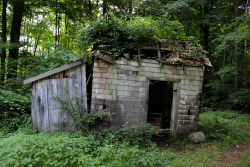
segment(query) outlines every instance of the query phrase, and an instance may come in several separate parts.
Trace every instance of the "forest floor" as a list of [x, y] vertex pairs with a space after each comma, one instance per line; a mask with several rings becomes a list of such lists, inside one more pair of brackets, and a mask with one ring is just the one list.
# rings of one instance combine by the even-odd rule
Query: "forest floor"
[[170, 138], [158, 138], [154, 139], [158, 146], [159, 147], [164, 149], [169, 148], [173, 151], [175, 155], [175, 159], [171, 162], [171, 166], [208, 166], [225, 167], [223, 166], [232, 167], [240, 166], [242, 167], [246, 167], [250, 166], [250, 114], [238, 114], [237, 112], [229, 111], [211, 111], [209, 112], [201, 113], [199, 117], [199, 131], [204, 132], [207, 140], [203, 143], [196, 144], [192, 143], [188, 137], [184, 138], [176, 138], [178, 139]]
[[175, 153], [176, 157], [176, 158], [172, 163], [173, 166], [207, 166], [226, 167], [230, 167], [243, 166], [241, 167], [249, 166], [250, 142], [235, 144], [229, 147], [224, 148], [226, 147], [219, 146], [215, 144], [208, 144], [204, 143], [198, 144], [191, 144], [184, 146], [186, 147], [180, 146], [172, 145], [165, 140], [157, 140], [156, 142], [158, 146], [158, 147], [165, 148], [163, 149], [169, 148]]

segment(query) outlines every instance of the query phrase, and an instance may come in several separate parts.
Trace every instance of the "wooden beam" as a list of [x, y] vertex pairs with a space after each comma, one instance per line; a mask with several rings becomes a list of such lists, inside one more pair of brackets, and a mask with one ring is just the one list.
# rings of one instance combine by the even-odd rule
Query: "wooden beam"
[[27, 79], [23, 81], [23, 84], [27, 84], [41, 79], [52, 75], [63, 71], [67, 70], [71, 68], [82, 64], [86, 62], [86, 60], [85, 59], [82, 59], [78, 60], [74, 62], [72, 62], [62, 66], [49, 71], [42, 73]]

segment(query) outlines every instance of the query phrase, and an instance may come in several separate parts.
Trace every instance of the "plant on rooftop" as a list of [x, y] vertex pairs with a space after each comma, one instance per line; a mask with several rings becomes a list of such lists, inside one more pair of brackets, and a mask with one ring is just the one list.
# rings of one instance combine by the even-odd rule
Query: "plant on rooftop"
[[171, 21], [169, 16], [167, 14], [163, 16], [161, 20], [155, 20], [151, 17], [138, 17], [140, 16], [130, 18], [124, 17], [119, 18], [110, 13], [106, 17], [102, 17], [88, 24], [85, 28], [80, 31], [79, 39], [85, 49], [98, 49], [105, 53], [116, 57], [120, 56], [124, 56], [134, 58], [135, 55], [137, 55], [137, 52], [130, 52], [132, 51], [136, 51], [140, 48], [141, 44], [147, 40], [166, 38], [173, 38], [178, 39], [186, 35], [182, 33], [183, 29], [182, 25], [177, 21]]

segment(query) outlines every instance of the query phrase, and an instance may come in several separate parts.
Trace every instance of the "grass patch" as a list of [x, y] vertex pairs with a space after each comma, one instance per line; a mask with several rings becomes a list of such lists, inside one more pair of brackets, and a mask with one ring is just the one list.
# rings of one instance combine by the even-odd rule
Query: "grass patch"
[[[199, 131], [205, 132], [206, 139], [206, 143], [195, 144], [191, 143], [188, 137], [184, 138], [169, 139], [168, 144], [172, 146], [176, 157], [172, 162], [171, 160], [170, 166], [204, 166], [208, 167], [219, 166], [227, 166], [231, 164], [231, 166], [238, 166], [240, 159], [232, 160], [229, 154], [230, 150], [229, 148], [234, 146], [239, 143], [250, 142], [250, 114], [239, 114], [233, 111], [209, 111], [200, 114], [199, 119]], [[250, 151], [245, 151], [242, 162], [240, 162], [240, 166], [250, 166]]]
[[223, 146], [229, 146], [238, 143], [246, 142], [250, 141], [250, 114], [239, 114], [233, 111], [208, 111], [210, 112], [201, 113], [199, 117], [199, 130], [205, 133], [206, 137], [206, 141], [209, 142], [217, 144]]
[[250, 150], [248, 150], [243, 153], [243, 158], [239, 166], [241, 167], [245, 167], [250, 166]]

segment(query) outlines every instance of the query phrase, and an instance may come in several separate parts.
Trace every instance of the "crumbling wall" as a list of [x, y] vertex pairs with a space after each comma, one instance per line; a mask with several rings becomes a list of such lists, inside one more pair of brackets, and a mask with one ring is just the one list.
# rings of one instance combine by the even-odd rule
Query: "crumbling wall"
[[129, 61], [123, 58], [119, 58], [113, 65], [101, 59], [95, 59], [93, 76], [92, 95], [92, 99], [91, 108], [96, 109], [107, 109], [114, 113], [109, 119], [109, 125], [112, 127], [123, 124], [133, 124], [141, 122], [147, 122], [148, 97], [149, 85], [149, 80], [170, 81], [174, 83], [174, 96], [172, 109], [173, 113], [172, 112], [171, 126], [174, 131], [173, 135], [175, 136], [186, 135], [198, 129], [198, 120], [200, 99], [200, 95], [202, 90], [203, 76], [203, 66], [196, 67], [176, 65], [163, 65], [156, 60], [146, 59], [141, 59], [139, 63], [136, 61]]

